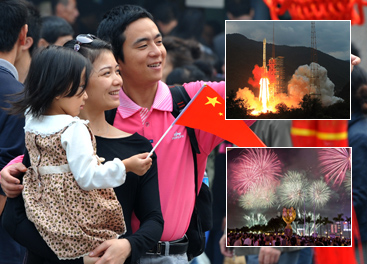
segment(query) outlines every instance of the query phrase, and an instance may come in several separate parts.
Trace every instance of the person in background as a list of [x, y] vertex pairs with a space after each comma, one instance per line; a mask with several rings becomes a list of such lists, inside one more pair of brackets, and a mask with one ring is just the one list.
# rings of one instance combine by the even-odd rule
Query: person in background
[[[351, 75], [351, 98], [352, 114], [351, 119], [348, 123], [348, 136], [349, 146], [352, 147], [353, 152], [352, 167], [352, 179], [353, 183], [352, 187], [353, 199], [353, 203], [358, 222], [360, 234], [360, 241], [359, 241], [353, 245], [361, 243], [363, 254], [363, 258], [366, 259], [367, 253], [367, 210], [366, 212], [367, 195], [366, 188], [367, 184], [367, 180], [364, 174], [366, 168], [367, 148], [367, 74], [363, 69], [356, 65]], [[357, 259], [358, 263], [361, 263], [359, 253], [358, 246], [355, 246]]]
[[[163, 38], [163, 43], [166, 50], [166, 62], [163, 69], [162, 81], [166, 83], [167, 76], [176, 68], [181, 67], [185, 65], [192, 65], [196, 59], [200, 57], [202, 53], [201, 51], [199, 42], [192, 40], [187, 40], [177, 37], [171, 36], [167, 36]], [[200, 80], [199, 78], [195, 80]]]
[[52, 10], [54, 15], [65, 19], [66, 21], [72, 25], [74, 24], [76, 20], [79, 15], [79, 11], [77, 7], [77, 1], [75, 0], [51, 0], [51, 4]]
[[26, 22], [28, 26], [27, 38], [25, 43], [22, 47], [15, 61], [14, 65], [18, 71], [19, 77], [19, 81], [23, 84], [28, 73], [29, 67], [31, 62], [33, 51], [37, 48], [40, 37], [40, 33], [42, 25], [42, 21], [38, 10], [33, 3], [25, 0], [20, 0], [27, 8], [28, 15]]
[[64, 19], [60, 17], [54, 16], [47, 16], [42, 18], [42, 22], [41, 35], [38, 44], [39, 47], [46, 47], [52, 44], [59, 46], [63, 46], [69, 40], [73, 39], [74, 31], [70, 24]]
[[152, 10], [152, 14], [154, 18], [154, 20], [159, 29], [159, 30], [163, 36], [166, 36], [170, 34], [172, 30], [178, 25], [179, 10], [176, 2], [165, 2], [159, 4]]
[[[4, 109], [11, 108], [8, 102], [11, 98], [10, 95], [23, 91], [23, 86], [18, 80], [18, 72], [14, 65], [17, 58], [22, 48], [26, 43], [28, 27], [26, 23], [27, 19], [27, 8], [23, 3], [17, 0], [4, 0], [0, 2], [0, 128], [0, 171], [10, 161], [17, 156], [23, 154], [24, 148], [24, 119], [16, 116], [12, 116]], [[25, 254], [25, 249], [15, 242], [4, 229], [0, 225], [0, 263], [13, 264], [22, 264]], [[2, 213], [7, 199], [0, 185], [0, 223], [2, 220]]]
[[185, 66], [178, 67], [172, 70], [167, 77], [166, 82], [169, 85], [181, 85], [185, 83], [194, 82], [198, 80], [210, 81], [206, 78], [206, 77], [204, 73], [197, 67], [194, 65], [183, 65]]

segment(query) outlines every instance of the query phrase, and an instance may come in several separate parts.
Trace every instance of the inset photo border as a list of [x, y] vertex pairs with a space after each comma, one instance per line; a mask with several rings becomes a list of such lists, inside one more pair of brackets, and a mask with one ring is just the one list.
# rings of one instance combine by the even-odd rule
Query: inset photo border
[[351, 24], [349, 20], [327, 21], [302, 21], [290, 20], [268, 21], [251, 20], [241, 21], [225, 20], [226, 46], [225, 63], [226, 85], [226, 119], [279, 119], [283, 120], [306, 119], [332, 119], [349, 120], [351, 116], [350, 84], [351, 68], [350, 62], [351, 46]]
[[352, 201], [351, 197], [352, 183], [351, 167], [352, 155], [352, 148], [227, 148], [227, 209], [226, 213], [227, 221], [226, 231], [227, 239], [227, 246], [266, 246], [337, 247], [352, 246]]

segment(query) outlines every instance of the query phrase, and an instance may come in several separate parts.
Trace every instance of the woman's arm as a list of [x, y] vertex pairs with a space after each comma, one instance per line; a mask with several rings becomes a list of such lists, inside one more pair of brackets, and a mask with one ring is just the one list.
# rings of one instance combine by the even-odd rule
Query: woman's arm
[[155, 154], [153, 157], [153, 164], [151, 168], [145, 176], [139, 179], [139, 187], [134, 206], [134, 211], [140, 222], [140, 227], [135, 233], [127, 238], [129, 241], [133, 250], [131, 256], [131, 263], [133, 263], [141, 257], [145, 252], [154, 247], [155, 244], [160, 240], [163, 230], [163, 219], [160, 202], [158, 181], [157, 162]]

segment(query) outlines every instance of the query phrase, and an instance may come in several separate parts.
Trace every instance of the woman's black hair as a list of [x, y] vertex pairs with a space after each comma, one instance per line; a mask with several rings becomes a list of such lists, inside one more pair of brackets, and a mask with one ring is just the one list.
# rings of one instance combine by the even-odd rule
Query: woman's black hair
[[[84, 56], [86, 58], [93, 64], [96, 59], [101, 55], [101, 53], [107, 50], [112, 52], [113, 53], [112, 45], [111, 44], [100, 39], [94, 36], [93, 37], [93, 41], [90, 43], [81, 43], [74, 39], [69, 41], [64, 44], [64, 47], [71, 49], [74, 49], [75, 44], [79, 44], [80, 46], [79, 50], [77, 52]], [[91, 36], [93, 35], [88, 35]]]
[[[21, 114], [26, 111], [36, 117], [43, 115], [50, 107], [54, 99], [58, 96], [72, 97], [77, 93], [81, 83], [84, 84], [84, 88], [80, 95], [84, 92], [92, 68], [90, 61], [77, 52], [68, 48], [51, 45], [46, 48], [40, 50], [34, 54], [25, 83], [24, 90], [18, 95], [21, 99], [13, 103], [13, 108], [10, 113]], [[84, 70], [84, 80], [81, 79]]]

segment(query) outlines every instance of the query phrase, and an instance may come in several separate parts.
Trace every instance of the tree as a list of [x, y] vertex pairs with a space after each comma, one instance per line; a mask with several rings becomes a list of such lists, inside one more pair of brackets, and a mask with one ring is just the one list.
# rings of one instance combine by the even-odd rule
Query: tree
[[268, 223], [267, 226], [268, 228], [276, 233], [278, 233], [278, 230], [283, 228], [287, 225], [286, 224], [283, 220], [281, 216], [277, 216], [276, 218], [271, 218]]
[[275, 106], [275, 108], [280, 115], [282, 115], [286, 114], [289, 110], [288, 106], [283, 102], [280, 103]]
[[303, 230], [303, 234], [304, 236], [306, 232], [305, 227], [305, 223], [304, 218], [299, 218], [297, 217], [295, 221], [296, 221], [297, 225], [298, 227], [298, 225], [302, 225], [304, 229]]
[[[345, 221], [347, 221], [348, 225], [348, 230], [351, 230], [350, 229], [351, 217], [347, 217], [346, 216]], [[351, 237], [349, 234], [349, 239]], [[351, 231], [347, 231], [349, 232]]]
[[334, 223], [332, 221], [327, 218], [329, 217], [324, 217], [323, 219], [323, 223], [322, 224], [327, 226], [327, 235], [328, 233], [328, 226], [326, 225]]
[[[345, 220], [344, 219], [342, 216], [343, 216], [343, 213], [339, 214], [338, 213], [337, 217], [335, 217], [332, 219], [336, 222], [340, 222], [339, 223]], [[340, 237], [341, 239], [341, 235], [340, 233]]]
[[232, 91], [228, 92], [226, 99], [226, 117], [230, 119], [243, 119], [250, 115], [253, 109], [248, 108], [250, 107], [247, 100], [242, 98], [237, 98], [236, 92], [232, 90]]
[[303, 98], [302, 100], [299, 104], [300, 106], [303, 110], [305, 117], [310, 118], [323, 117], [319, 115], [322, 115], [322, 105], [320, 100], [318, 97], [309, 95], [310, 94], [306, 94]]
[[320, 233], [322, 237], [322, 229], [323, 219], [320, 215], [319, 217], [316, 221], [315, 224], [317, 224], [320, 228]]
[[307, 224], [308, 222], [309, 225], [308, 227], [309, 231], [309, 235], [310, 237], [310, 233], [311, 227], [312, 217], [310, 216], [306, 216], [305, 220]]

